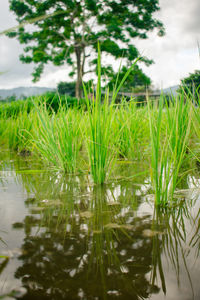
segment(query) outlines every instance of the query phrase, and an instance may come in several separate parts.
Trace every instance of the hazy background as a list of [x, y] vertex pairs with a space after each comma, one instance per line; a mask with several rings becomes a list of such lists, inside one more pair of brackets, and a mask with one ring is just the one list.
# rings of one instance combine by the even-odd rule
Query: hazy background
[[[198, 50], [197, 41], [200, 40], [200, 0], [160, 0], [160, 4], [161, 10], [154, 15], [163, 22], [165, 27], [166, 33], [165, 37], [158, 37], [155, 32], [150, 34], [148, 40], [136, 40], [135, 44], [144, 55], [154, 60], [156, 63], [149, 67], [142, 66], [145, 73], [151, 77], [155, 88], [164, 88], [178, 84], [182, 78], [197, 69], [200, 69], [200, 58]], [[42, 76], [41, 80], [33, 85], [31, 74], [34, 64], [22, 64], [19, 60], [19, 56], [23, 51], [23, 46], [15, 39], [10, 39], [0, 35], [0, 72], [7, 72], [0, 76], [0, 88], [11, 88], [21, 86], [32, 86], [55, 87], [58, 82], [68, 80], [66, 66], [56, 67], [49, 65], [45, 67], [45, 71]], [[9, 0], [0, 0], [0, 31], [4, 30], [17, 24], [14, 14], [9, 11]]]

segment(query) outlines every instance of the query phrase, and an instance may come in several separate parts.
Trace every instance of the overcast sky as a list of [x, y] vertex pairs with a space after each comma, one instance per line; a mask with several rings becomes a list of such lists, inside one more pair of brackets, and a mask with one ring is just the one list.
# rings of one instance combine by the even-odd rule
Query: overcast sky
[[[150, 76], [156, 88], [163, 88], [179, 84], [180, 80], [195, 70], [200, 69], [200, 56], [198, 51], [197, 40], [200, 44], [200, 0], [160, 0], [160, 4], [161, 10], [154, 15], [163, 22], [165, 27], [166, 33], [165, 37], [157, 37], [156, 32], [149, 34], [149, 39], [140, 41], [136, 41], [136, 45], [143, 54], [149, 58], [153, 59], [155, 63], [149, 67], [142, 66], [145, 73]], [[66, 67], [55, 67], [51, 65], [46, 67], [40, 81], [35, 84], [32, 83], [31, 73], [35, 65], [23, 64], [19, 61], [19, 56], [23, 51], [23, 46], [15, 39], [10, 39], [0, 35], [0, 72], [6, 72], [0, 78], [0, 88], [11, 88], [21, 86], [38, 86], [55, 87], [59, 81], [67, 80], [67, 74]], [[0, 0], [0, 31], [16, 25], [15, 17], [9, 10], [9, 0]]]

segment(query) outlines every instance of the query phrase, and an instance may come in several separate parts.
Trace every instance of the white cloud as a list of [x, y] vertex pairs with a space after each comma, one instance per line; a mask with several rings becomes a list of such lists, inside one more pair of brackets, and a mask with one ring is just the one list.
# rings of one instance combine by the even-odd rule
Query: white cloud
[[157, 13], [157, 17], [163, 22], [166, 30], [166, 35], [161, 38], [154, 33], [151, 34], [148, 40], [140, 41], [137, 42], [140, 50], [145, 52], [146, 56], [151, 57], [155, 62], [155, 64], [149, 67], [144, 69], [148, 75], [152, 78], [155, 85], [159, 87], [165, 87], [177, 84], [179, 84], [181, 78], [182, 78], [200, 67], [200, 61], [198, 52], [197, 41], [200, 37], [199, 29], [200, 27], [200, 21], [199, 17], [200, 11], [200, 0], [195, 0], [191, 1], [185, 0], [160, 0], [161, 10]]
[[[163, 21], [166, 31], [166, 35], [162, 38], [157, 36], [155, 32], [151, 33], [148, 40], [140, 40], [134, 41], [142, 53], [156, 62], [152, 66], [148, 67], [143, 66], [144, 71], [151, 77], [155, 86], [160, 87], [167, 87], [173, 85], [178, 84], [182, 78], [200, 67], [200, 61], [197, 44], [198, 39], [200, 43], [200, 35], [199, 31], [200, 27], [200, 0], [160, 0], [161, 10], [156, 13], [157, 18]], [[8, 71], [0, 77], [0, 88], [6, 88], [20, 86], [33, 86], [31, 74], [35, 65], [22, 64], [19, 60], [19, 56], [23, 51], [23, 46], [15, 39], [11, 39], [0, 36], [0, 71]], [[40, 81], [33, 85], [55, 87], [60, 80], [68, 80], [67, 67], [56, 67], [48, 65]], [[14, 15], [9, 10], [9, 0], [1, 0], [0, 21], [0, 31], [4, 30], [15, 25], [16, 23]]]

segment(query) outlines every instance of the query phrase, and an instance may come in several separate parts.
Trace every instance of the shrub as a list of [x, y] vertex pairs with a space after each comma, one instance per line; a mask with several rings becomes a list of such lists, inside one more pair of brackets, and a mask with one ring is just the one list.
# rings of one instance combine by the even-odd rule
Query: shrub
[[75, 97], [75, 82], [60, 82], [57, 87], [58, 91], [59, 94], [62, 95], [67, 95], [73, 97]]
[[184, 91], [184, 93], [188, 96], [192, 97], [193, 99], [194, 100], [199, 103], [200, 97], [200, 70], [197, 70], [193, 73], [189, 73], [191, 74], [187, 77], [181, 80], [181, 85], [178, 91], [179, 92]]

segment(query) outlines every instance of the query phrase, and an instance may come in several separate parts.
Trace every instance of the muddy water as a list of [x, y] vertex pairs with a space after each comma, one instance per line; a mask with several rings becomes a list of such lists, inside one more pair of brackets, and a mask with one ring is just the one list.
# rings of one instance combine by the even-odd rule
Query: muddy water
[[198, 177], [188, 176], [176, 197], [176, 201], [171, 208], [160, 210], [154, 208], [154, 203], [148, 176], [144, 174], [124, 180], [123, 176], [131, 176], [148, 167], [129, 163], [119, 163], [116, 171], [119, 175], [102, 187], [92, 185], [90, 180], [86, 175], [65, 176], [59, 172], [53, 171], [35, 161], [33, 157], [17, 157], [3, 150], [0, 155], [0, 256], [0, 299], [25, 299], [29, 300], [56, 299], [150, 299], [182, 300], [200, 299], [200, 260], [199, 256], [200, 246], [200, 238], [199, 234], [200, 194]]

